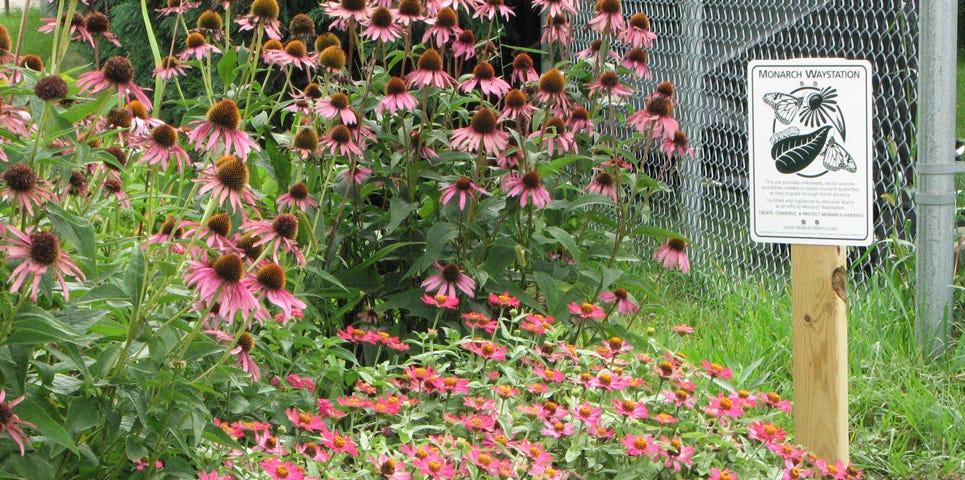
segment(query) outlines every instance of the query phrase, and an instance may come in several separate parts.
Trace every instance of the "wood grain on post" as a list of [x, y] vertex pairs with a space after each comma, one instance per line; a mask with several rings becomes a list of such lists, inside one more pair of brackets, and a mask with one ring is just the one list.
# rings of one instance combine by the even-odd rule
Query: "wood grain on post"
[[849, 460], [848, 413], [847, 312], [847, 279], [845, 247], [836, 246], [791, 245], [791, 254], [793, 389], [794, 403], [792, 411], [796, 441], [827, 461]]

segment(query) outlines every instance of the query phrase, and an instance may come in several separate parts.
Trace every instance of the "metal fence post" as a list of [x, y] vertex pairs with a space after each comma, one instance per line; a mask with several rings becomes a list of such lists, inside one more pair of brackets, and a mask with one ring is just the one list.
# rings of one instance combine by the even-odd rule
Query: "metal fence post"
[[[682, 158], [680, 165], [681, 176], [680, 197], [683, 204], [681, 219], [682, 232], [697, 246], [703, 245], [704, 223], [704, 199], [701, 162], [701, 151], [704, 123], [704, 110], [700, 104], [704, 92], [702, 83], [705, 65], [702, 53], [704, 39], [703, 32], [703, 0], [685, 0], [681, 5], [682, 70], [678, 87], [680, 102], [685, 110], [682, 125], [688, 136], [689, 143], [694, 146], [696, 155], [692, 158]], [[693, 251], [699, 257], [701, 248]]]
[[916, 275], [917, 313], [915, 333], [923, 355], [930, 359], [938, 357], [946, 349], [949, 336], [948, 328], [951, 312], [953, 268], [953, 237], [955, 198], [954, 187], [954, 145], [955, 127], [957, 4], [952, 0], [930, 0], [921, 2], [920, 63], [918, 139], [916, 208], [918, 212], [917, 237], [917, 270]]

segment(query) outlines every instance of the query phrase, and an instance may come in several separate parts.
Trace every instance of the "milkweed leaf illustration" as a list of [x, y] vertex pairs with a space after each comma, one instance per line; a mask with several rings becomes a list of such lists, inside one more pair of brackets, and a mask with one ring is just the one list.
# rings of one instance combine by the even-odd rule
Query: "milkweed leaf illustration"
[[773, 145], [771, 155], [776, 162], [776, 166], [779, 172], [787, 174], [799, 172], [810, 165], [821, 153], [826, 143], [831, 126], [826, 126], [807, 134], [790, 136], [780, 140]]

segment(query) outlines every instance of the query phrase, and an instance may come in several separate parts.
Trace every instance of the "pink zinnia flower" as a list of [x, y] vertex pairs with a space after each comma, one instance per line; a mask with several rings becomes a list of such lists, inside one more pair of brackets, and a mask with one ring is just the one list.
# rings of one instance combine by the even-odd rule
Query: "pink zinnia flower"
[[377, 40], [388, 43], [401, 38], [404, 31], [400, 25], [396, 23], [396, 19], [391, 10], [384, 7], [377, 7], [372, 12], [370, 18], [363, 24], [367, 26], [362, 33], [362, 37], [372, 40]]
[[784, 430], [769, 422], [760, 421], [756, 421], [751, 424], [749, 430], [748, 437], [753, 440], [757, 440], [769, 445], [772, 445], [783, 441], [787, 438], [787, 434]]
[[140, 87], [134, 83], [134, 68], [129, 59], [121, 56], [114, 56], [105, 61], [101, 69], [81, 74], [78, 78], [77, 85], [81, 90], [96, 93], [111, 88], [116, 88], [119, 96], [123, 101], [118, 103], [127, 103], [131, 94], [149, 110], [151, 109], [151, 100]]
[[638, 402], [631, 400], [626, 400], [612, 399], [611, 404], [615, 407], [616, 413], [625, 416], [638, 419], [644, 419], [648, 418], [649, 414], [648, 410], [646, 408], [645, 401]]
[[321, 416], [312, 414], [307, 412], [301, 412], [294, 408], [288, 408], [285, 411], [288, 418], [296, 427], [310, 431], [322, 431], [327, 429], [325, 422]]
[[491, 305], [502, 307], [520, 307], [520, 300], [515, 297], [510, 295], [509, 292], [504, 292], [501, 294], [497, 294], [491, 293], [488, 300]]
[[307, 305], [285, 289], [286, 281], [286, 276], [283, 268], [275, 263], [268, 262], [261, 266], [253, 278], [249, 277], [243, 280], [249, 290], [258, 292], [257, 298], [259, 301], [267, 297], [269, 302], [279, 307], [284, 314], [282, 318], [285, 322], [291, 317], [294, 309], [304, 310]]
[[473, 198], [472, 192], [484, 194], [489, 194], [486, 190], [479, 187], [467, 178], [464, 177], [459, 179], [455, 182], [447, 185], [443, 185], [440, 189], [442, 193], [439, 199], [444, 206], [451, 200], [458, 195], [458, 204], [459, 210], [464, 210], [468, 199]]
[[452, 296], [423, 294], [422, 299], [423, 303], [439, 308], [455, 310], [459, 303], [459, 298]]
[[241, 313], [242, 317], [246, 319], [259, 308], [259, 303], [252, 293], [245, 284], [245, 278], [250, 274], [245, 270], [243, 260], [233, 253], [227, 253], [210, 262], [192, 260], [188, 262], [188, 272], [185, 276], [185, 282], [187, 286], [196, 288], [201, 301], [209, 308], [213, 308], [217, 304], [222, 317], [232, 322], [237, 312]]
[[0, 390], [0, 433], [7, 432], [18, 445], [22, 456], [25, 454], [25, 443], [30, 444], [29, 436], [21, 429], [20, 425], [25, 425], [33, 428], [37, 428], [34, 424], [22, 420], [13, 411], [13, 407], [20, 403], [25, 398], [25, 394], [8, 402], [5, 401], [6, 393], [4, 390]]
[[255, 339], [250, 333], [246, 331], [241, 334], [236, 341], [232, 335], [220, 330], [206, 330], [205, 333], [212, 334], [218, 339], [224, 342], [236, 342], [234, 347], [229, 353], [237, 355], [236, 365], [241, 367], [243, 371], [249, 373], [253, 382], [258, 382], [261, 378], [261, 373], [260, 369], [253, 359], [250, 354], [255, 345]]
[[660, 447], [653, 442], [653, 437], [651, 436], [632, 435], [628, 434], [623, 438], [620, 441], [627, 450], [627, 455], [634, 456], [646, 455], [652, 458], [660, 451]]
[[738, 418], [744, 415], [744, 412], [737, 403], [727, 396], [723, 394], [718, 394], [718, 396], [711, 398], [708, 405], [704, 407], [704, 411], [710, 415], [717, 418], [724, 416], [734, 418]]
[[463, 93], [468, 93], [474, 89], [477, 85], [482, 92], [487, 95], [501, 96], [510, 90], [510, 85], [496, 75], [494, 68], [487, 62], [483, 61], [478, 63], [473, 69], [472, 77], [459, 84], [459, 88]]
[[461, 268], [454, 263], [443, 265], [435, 261], [434, 266], [440, 270], [438, 274], [431, 276], [422, 282], [421, 286], [428, 291], [436, 289], [436, 294], [455, 297], [457, 289], [465, 294], [470, 298], [474, 297], [474, 290], [476, 285], [473, 279], [464, 274]]
[[571, 314], [578, 316], [583, 319], [602, 319], [606, 317], [606, 313], [599, 307], [592, 303], [586, 302], [580, 303], [572, 302], [567, 306]]
[[222, 53], [221, 50], [214, 45], [208, 43], [204, 35], [196, 32], [192, 32], [187, 37], [185, 41], [186, 49], [178, 54], [178, 59], [183, 62], [193, 58], [194, 60], [202, 61], [211, 57], [212, 53]]
[[6, 186], [0, 192], [0, 196], [4, 197], [17, 204], [18, 208], [25, 210], [29, 215], [34, 216], [34, 206], [41, 206], [49, 201], [54, 201], [56, 197], [52, 191], [45, 187], [50, 183], [40, 179], [31, 167], [22, 163], [16, 163], [9, 166], [0, 176]]
[[348, 96], [340, 92], [336, 92], [329, 97], [322, 100], [318, 103], [316, 108], [318, 113], [323, 117], [329, 119], [338, 118], [344, 125], [352, 125], [357, 123], [358, 119], [355, 113], [351, 108]]
[[489, 155], [495, 156], [509, 146], [509, 133], [499, 128], [497, 116], [489, 109], [481, 106], [472, 117], [468, 126], [453, 131], [451, 146], [455, 149], [477, 152], [482, 148]]
[[507, 347], [501, 346], [493, 342], [477, 340], [462, 344], [461, 347], [485, 359], [490, 360], [501, 361], [506, 360]]
[[688, 273], [690, 269], [690, 263], [686, 251], [686, 242], [678, 238], [669, 238], [668, 242], [655, 250], [653, 257], [667, 269], [672, 269], [676, 268], [684, 273]]
[[245, 204], [253, 207], [257, 200], [248, 185], [249, 177], [248, 167], [245, 163], [231, 155], [227, 155], [218, 159], [215, 165], [210, 165], [201, 172], [201, 178], [192, 180], [202, 184], [198, 194], [204, 194], [210, 191], [219, 200], [219, 206], [223, 206], [227, 200], [235, 211], [242, 211]]
[[271, 457], [258, 463], [273, 480], [304, 480], [304, 475], [303, 468], [288, 461], [282, 462], [278, 457]]
[[761, 394], [761, 398], [767, 406], [778, 409], [785, 413], [789, 413], [791, 409], [791, 402], [787, 400], [783, 400], [780, 395], [774, 392], [770, 392], [765, 394], [763, 393]]
[[253, 246], [259, 246], [274, 242], [272, 258], [275, 262], [279, 262], [279, 249], [294, 255], [299, 265], [304, 265], [306, 260], [297, 244], [297, 240], [299, 222], [297, 217], [291, 214], [284, 213], [277, 215], [273, 221], [265, 221], [249, 220], [241, 227], [246, 233], [259, 236], [260, 240], [254, 242]]
[[358, 456], [357, 444], [349, 437], [345, 437], [336, 431], [330, 431], [326, 429], [321, 432], [321, 438], [320, 443], [333, 451], [333, 454], [346, 453], [353, 457]]
[[13, 293], [19, 290], [29, 276], [32, 276], [31, 292], [30, 297], [32, 301], [36, 302], [39, 292], [39, 284], [46, 271], [51, 270], [61, 286], [65, 301], [69, 301], [69, 290], [63, 275], [69, 275], [80, 281], [86, 280], [84, 274], [67, 254], [61, 249], [59, 239], [50, 232], [36, 230], [31, 226], [25, 233], [13, 226], [0, 224], [0, 232], [5, 233], [0, 239], [0, 252], [6, 252], [8, 260], [23, 260], [10, 274], [11, 285], [10, 292]]
[[664, 458], [664, 464], [666, 468], [679, 472], [681, 471], [683, 465], [692, 465], [693, 461], [692, 457], [695, 452], [695, 448], [691, 446], [683, 446], [681, 440], [675, 436], [671, 441], [662, 436], [660, 441], [668, 446], [659, 450], [659, 455]]
[[183, 171], [184, 165], [190, 161], [189, 155], [181, 147], [178, 142], [178, 133], [176, 129], [166, 123], [153, 128], [145, 144], [146, 148], [141, 159], [151, 165], [160, 164], [162, 169], [166, 171], [168, 167], [168, 160], [175, 159], [178, 173]]
[[426, 457], [417, 456], [412, 459], [413, 466], [419, 469], [419, 473], [436, 480], [441, 479], [450, 479], [455, 477], [455, 470], [452, 464], [448, 462], [442, 457], [436, 453], [429, 453]]
[[712, 468], [709, 470], [710, 475], [707, 480], [738, 480], [738, 475], [725, 468], [723, 470], [716, 468]]
[[369, 457], [369, 461], [375, 468], [378, 475], [387, 480], [410, 480], [411, 474], [405, 471], [406, 464], [392, 458], [385, 454], [380, 454], [378, 458]]
[[[611, 198], [615, 202], [619, 202], [613, 176], [604, 171], [597, 174], [594, 179], [586, 188], [587, 192], [590, 193], [601, 195]], [[607, 302], [612, 303], [613, 299]]]
[[506, 193], [508, 197], [520, 196], [520, 207], [525, 207], [530, 201], [535, 208], [542, 208], [549, 204], [551, 200], [550, 194], [542, 185], [540, 176], [535, 170], [526, 173], [521, 178], [517, 172], [511, 172], [502, 178], [501, 183], [501, 189]]
[[443, 69], [443, 60], [438, 51], [433, 48], [427, 48], [420, 56], [417, 62], [417, 69], [406, 75], [406, 82], [408, 87], [421, 87], [434, 86], [440, 88], [446, 88], [455, 83], [455, 79]]
[[489, 335], [493, 334], [498, 327], [498, 322], [495, 320], [484, 314], [476, 312], [468, 312], [461, 315], [461, 316], [465, 321], [465, 325], [469, 328], [474, 330], [478, 329], [485, 330]]
[[574, 425], [568, 422], [564, 422], [559, 419], [549, 419], [544, 421], [544, 427], [541, 431], [542, 434], [548, 437], [557, 438], [573, 435], [576, 430]]
[[606, 34], [610, 33], [618, 35], [626, 28], [626, 23], [622, 15], [622, 6], [620, 0], [599, 0], [595, 8], [596, 16], [589, 20], [588, 25], [595, 31], [602, 34]]
[[605, 291], [599, 295], [598, 299], [606, 303], [610, 303], [617, 302], [618, 312], [621, 314], [636, 313], [640, 308], [631, 300], [628, 292], [621, 288], [617, 288], [612, 291]]
[[[247, 159], [249, 150], [260, 151], [260, 146], [249, 137], [247, 133], [239, 129], [241, 123], [240, 112], [235, 101], [228, 99], [224, 99], [211, 106], [207, 112], [206, 119], [190, 122], [194, 127], [188, 134], [189, 142], [201, 150], [207, 152], [215, 151], [219, 144], [223, 142], [225, 154], [235, 154], [242, 159]], [[222, 151], [218, 149], [216, 153]]]
[[636, 13], [631, 16], [629, 20], [627, 29], [622, 32], [620, 39], [628, 45], [634, 48], [641, 48], [639, 47], [651, 48], [653, 41], [657, 40], [657, 35], [650, 30], [650, 21], [646, 14], [640, 13]]
[[671, 327], [672, 331], [681, 335], [688, 335], [694, 333], [694, 328], [686, 324], [679, 324]]
[[721, 365], [705, 360], [701, 362], [701, 368], [706, 375], [712, 378], [722, 378], [728, 380], [732, 378], [732, 373], [730, 368], [727, 368]]

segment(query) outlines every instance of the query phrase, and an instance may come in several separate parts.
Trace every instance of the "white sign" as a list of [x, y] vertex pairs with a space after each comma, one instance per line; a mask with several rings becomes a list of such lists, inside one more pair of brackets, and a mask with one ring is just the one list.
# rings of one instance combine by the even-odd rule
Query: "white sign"
[[872, 205], [873, 184], [872, 89], [871, 64], [864, 60], [824, 59], [795, 59], [791, 60], [757, 60], [750, 62], [748, 70], [751, 236], [756, 242], [825, 245], [869, 245], [874, 239]]

